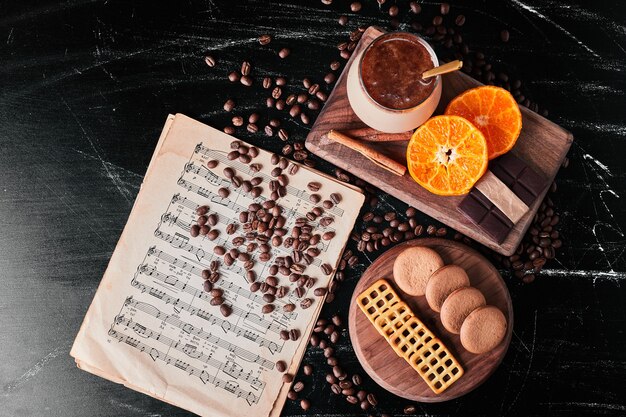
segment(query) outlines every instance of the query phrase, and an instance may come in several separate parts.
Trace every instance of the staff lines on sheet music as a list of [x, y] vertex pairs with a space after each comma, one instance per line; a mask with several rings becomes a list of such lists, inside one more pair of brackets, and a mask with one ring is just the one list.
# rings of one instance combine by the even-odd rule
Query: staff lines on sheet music
[[[172, 198], [171, 203], [179, 204], [195, 212], [196, 209], [202, 205], [186, 197], [180, 197], [180, 194], [175, 194]], [[225, 207], [233, 209], [230, 205], [234, 203], [227, 199], [214, 195], [211, 201], [213, 202], [220, 201], [216, 204], [219, 204]], [[328, 226], [322, 229], [325, 231], [336, 231], [334, 227]], [[238, 205], [237, 209], [233, 210], [238, 214], [242, 209], [246, 210], [248, 209]], [[322, 249], [326, 249], [329, 245], [322, 241]], [[218, 215], [218, 223], [222, 223], [220, 217]], [[223, 204], [224, 199], [229, 201], [225, 204]], [[293, 219], [292, 221], [287, 221], [290, 223], [296, 223]], [[298, 212], [293, 212], [296, 214], [301, 214]], [[229, 223], [223, 223], [226, 225]]]
[[[251, 177], [259, 176], [268, 182], [275, 179], [262, 171], [257, 172], [253, 172], [248, 165], [242, 163], [236, 160], [232, 161], [228, 160], [224, 151], [214, 150], [207, 147], [200, 143], [196, 148], [196, 152], [215, 159], [227, 166], [230, 166], [234, 168], [239, 172], [245, 173]], [[287, 192], [292, 195], [300, 199], [308, 201], [310, 196], [311, 195], [304, 190], [299, 190], [291, 185], [287, 185]], [[344, 210], [336, 206], [328, 211], [340, 217], [344, 215]], [[307, 167], [303, 167], [303, 169], [308, 169]]]
[[[116, 324], [130, 327], [139, 337], [153, 339], [168, 346], [173, 349], [183, 353], [191, 358], [198, 360], [217, 370], [225, 373], [231, 377], [245, 382], [262, 390], [265, 386], [265, 383], [252, 376], [251, 372], [246, 374], [241, 366], [231, 361], [223, 362], [203, 353], [202, 351], [198, 351], [196, 346], [188, 343], [181, 347], [181, 341], [172, 339], [161, 332], [152, 329], [144, 324], [132, 319], [127, 318], [123, 315], [116, 318]], [[228, 362], [233, 363], [229, 368]]]
[[[263, 328], [276, 333], [278, 333], [286, 326], [274, 319], [271, 322], [256, 314], [242, 309], [235, 305], [232, 305], [232, 315], [239, 316], [245, 320], [247, 319]], [[180, 306], [187, 311], [190, 309], [196, 309], [192, 305], [161, 291], [157, 290], [165, 295], [158, 298], [164, 299], [166, 302], [173, 301], [173, 305]], [[275, 312], [272, 314], [283, 314]], [[157, 288], [149, 287], [155, 290]], [[142, 275], [141, 270], [139, 274]], [[207, 298], [202, 299], [206, 300]]]
[[[196, 287], [192, 284], [186, 283], [174, 276], [163, 273], [156, 268], [147, 264], [143, 264], [139, 267], [141, 273], [153, 278], [155, 278], [170, 286], [166, 288], [174, 287], [202, 300], [208, 302], [212, 297], [201, 289]], [[249, 300], [261, 305], [266, 304], [263, 300], [262, 296], [240, 287], [230, 281], [225, 285], [220, 283], [220, 288], [226, 291], [237, 295], [241, 295]], [[278, 298], [273, 302], [276, 304], [287, 304], [286, 300], [278, 299]], [[195, 271], [193, 273], [197, 275]]]
[[[177, 227], [183, 230], [184, 232], [189, 233], [192, 223], [186, 222], [180, 219], [179, 216], [174, 216], [170, 211], [162, 216], [162, 220], [161, 224], [169, 224]], [[214, 246], [223, 246], [228, 250], [232, 248], [239, 249], [240, 247], [246, 245], [237, 246], [232, 243], [232, 240], [229, 240], [219, 237], [210, 243]], [[282, 255], [285, 256], [291, 253], [282, 245], [278, 246], [271, 246]], [[314, 257], [312, 264], [319, 267], [321, 263], [320, 259]], [[317, 247], [323, 252], [329, 245], [322, 243], [322, 248]], [[279, 254], [272, 254], [276, 257]]]
[[[142, 293], [146, 292], [155, 298], [163, 300], [166, 304], [170, 304], [174, 307], [179, 307], [191, 314], [202, 318], [214, 324], [218, 323], [226, 333], [233, 327], [244, 332], [244, 329], [198, 307], [194, 307], [187, 303], [164, 292], [138, 281], [136, 275], [131, 282], [132, 286], [140, 290]], [[278, 333], [286, 327], [281, 323], [275, 320], [269, 322], [256, 314], [247, 312], [233, 305], [233, 314], [238, 316], [255, 324], [262, 328], [275, 333]], [[278, 346], [277, 344], [264, 338], [259, 345], [263, 347], [265, 341], [269, 342], [269, 346], [273, 345]]]
[[[177, 182], [177, 184], [187, 190], [207, 199], [212, 203], [218, 204], [232, 210], [237, 215], [243, 211], [248, 211], [248, 207], [245, 207], [239, 204], [228, 197], [221, 197], [210, 190], [195, 183], [181, 176]], [[305, 217], [306, 213], [299, 212], [290, 208], [283, 207], [283, 213], [287, 219], [294, 219], [298, 217]], [[262, 195], [251, 201], [262, 204], [269, 199], [267, 199]], [[309, 221], [310, 224], [319, 226], [319, 220]], [[334, 230], [332, 227], [328, 226], [324, 230]], [[231, 223], [236, 223], [236, 220], [232, 219]]]
[[[252, 392], [243, 390], [237, 385], [230, 383], [210, 374], [204, 370], [197, 368], [190, 364], [180, 360], [175, 360], [174, 366], [189, 373], [189, 375], [197, 376], [204, 384], [208, 383], [225, 390], [234, 394], [239, 398], [244, 398], [251, 407], [253, 404], [258, 403], [259, 397]], [[158, 358], [168, 364], [172, 363], [172, 359], [168, 354], [148, 345], [133, 337], [124, 333], [111, 329], [108, 333], [110, 336], [142, 352], [147, 353], [155, 362]]]
[[[131, 297], [128, 297], [124, 305], [130, 306], [180, 329], [188, 334], [193, 334], [215, 345], [228, 350], [246, 361], [256, 363], [270, 370], [273, 369], [275, 364], [271, 361], [264, 358], [259, 354], [256, 354], [229, 342], [226, 340], [207, 332], [202, 328], [198, 328], [188, 323], [184, 322], [172, 315], [169, 315], [161, 311], [156, 307], [151, 304], [135, 300]], [[254, 341], [259, 335], [251, 331], [245, 331], [244, 338]]]

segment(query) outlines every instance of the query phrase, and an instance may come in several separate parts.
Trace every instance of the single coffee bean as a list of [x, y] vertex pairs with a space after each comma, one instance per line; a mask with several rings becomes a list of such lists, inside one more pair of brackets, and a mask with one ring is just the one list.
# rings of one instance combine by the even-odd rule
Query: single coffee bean
[[288, 399], [292, 400], [296, 400], [297, 398], [297, 393], [295, 392], [296, 391], [290, 390], [287, 395]]
[[228, 73], [228, 78], [230, 82], [236, 82], [240, 80], [240, 74], [235, 71]]
[[294, 118], [300, 115], [301, 111], [300, 105], [296, 104], [292, 106], [289, 111], [289, 115]]
[[210, 292], [213, 288], [213, 284], [209, 281], [208, 280], [203, 282], [203, 290], [206, 292]]
[[213, 250], [216, 255], [221, 256], [225, 254], [226, 252], [225, 248], [222, 246], [215, 246]]
[[289, 56], [291, 51], [290, 50], [289, 48], [283, 48], [279, 50], [278, 55], [281, 59], [283, 59]]
[[228, 99], [224, 104], [223, 109], [224, 107], [224, 110], [229, 112], [232, 111], [235, 106], [235, 104], [234, 100], [230, 99]]
[[394, 5], [393, 5], [389, 8], [388, 12], [391, 17], [394, 17], [398, 15], [399, 11], [399, 10], [398, 6]]
[[509, 31], [505, 29], [500, 32], [500, 37], [501, 41], [505, 43], [509, 41], [510, 36]]
[[327, 290], [326, 288], [323, 288], [319, 287], [321, 288], [316, 288], [314, 291], [314, 295], [317, 296], [324, 296], [326, 294]]
[[291, 341], [295, 341], [299, 339], [300, 335], [300, 332], [296, 329], [291, 329], [289, 332], [289, 338]]
[[307, 399], [302, 399], [300, 402], [300, 407], [305, 411], [309, 409], [311, 405], [310, 401]]
[[421, 13], [421, 5], [416, 1], [411, 1], [409, 4], [411, 12], [414, 14], [418, 14]]
[[216, 63], [217, 63], [215, 58], [214, 57], [210, 55], [206, 55], [204, 60], [207, 65], [212, 68], [215, 67]]
[[232, 312], [232, 308], [229, 306], [225, 304], [221, 304], [220, 307], [220, 311], [223, 316], [226, 317], [230, 316]]
[[309, 182], [307, 185], [307, 187], [310, 191], [315, 192], [319, 191], [321, 187], [321, 184], [317, 182]]
[[[257, 133], [259, 129], [257, 125], [253, 123], [249, 123], [246, 128], [247, 128], [247, 131], [251, 133]], [[248, 161], [249, 163], [249, 160]]]
[[291, 312], [295, 310], [295, 304], [291, 303], [287, 304], [286, 303], [283, 307], [283, 311], [286, 312]]
[[251, 66], [249, 62], [247, 61], [243, 61], [241, 67], [240, 71], [243, 76], [245, 76], [249, 75], [251, 70]]
[[192, 237], [196, 237], [199, 235], [200, 231], [200, 226], [198, 225], [192, 225], [190, 229], [190, 234]]
[[350, 4], [350, 10], [355, 13], [361, 10], [362, 6], [360, 2], [354, 2]]
[[288, 384], [292, 383], [293, 379], [293, 375], [286, 373], [284, 375], [283, 373], [282, 379], [283, 383]]
[[251, 76], [245, 75], [241, 77], [240, 82], [245, 86], [251, 86], [253, 83]]
[[[214, 297], [210, 300], [210, 304], [213, 306], [223, 305], [224, 301], [223, 297], [219, 296], [215, 297]], [[213, 291], [216, 289], [212, 290]]]
[[218, 195], [223, 198], [227, 198], [228, 197], [230, 193], [228, 189], [223, 187], [218, 190]]
[[440, 7], [440, 11], [441, 15], [446, 15], [449, 13], [450, 9], [450, 5], [447, 3], [441, 3]]
[[272, 40], [272, 36], [268, 34], [263, 34], [259, 36], [258, 40], [261, 45], [265, 45], [269, 44]]
[[276, 362], [275, 366], [277, 371], [282, 372], [280, 373], [284, 372], [287, 368], [287, 366], [286, 364], [283, 360], [280, 360]]
[[301, 392], [304, 388], [304, 383], [300, 381], [294, 384], [292, 389], [296, 392]]
[[335, 204], [338, 204], [342, 199], [341, 195], [338, 193], [331, 193], [330, 197], [331, 201]]
[[403, 412], [406, 415], [415, 414], [416, 412], [416, 407], [412, 405], [408, 405], [404, 407]]
[[330, 264], [326, 263], [325, 263], [323, 264], [322, 264], [321, 268], [324, 274], [329, 275], [332, 273], [332, 267]]

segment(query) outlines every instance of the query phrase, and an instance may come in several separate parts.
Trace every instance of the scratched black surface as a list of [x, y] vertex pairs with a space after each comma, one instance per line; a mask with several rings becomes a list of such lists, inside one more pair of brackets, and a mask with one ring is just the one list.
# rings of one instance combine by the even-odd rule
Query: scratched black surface
[[[184, 1], [161, 5], [146, 1], [0, 2], [0, 204], [2, 231], [0, 237], [0, 416], [184, 416], [184, 411], [76, 369], [68, 351], [128, 216], [167, 113], [181, 112], [221, 129], [229, 120], [221, 106], [227, 97], [234, 97], [242, 114], [262, 108], [267, 93], [258, 85], [249, 89], [226, 82], [224, 76], [247, 56], [254, 65], [254, 75], [287, 75], [293, 86], [306, 75], [320, 81], [338, 52], [334, 47], [358, 24], [389, 27], [389, 20], [374, 1], [365, 2], [363, 12], [345, 27], [335, 24], [340, 12], [348, 11], [348, 2], [337, 0], [329, 8], [314, 0], [294, 2]], [[555, 201], [562, 216], [565, 245], [535, 284], [524, 286], [505, 273], [516, 311], [513, 342], [499, 370], [480, 388], [459, 400], [437, 405], [418, 405], [420, 415], [626, 415], [625, 259], [626, 199], [626, 101], [626, 9], [620, 0], [559, 3], [545, 0], [462, 1], [452, 5], [452, 17], [461, 12], [469, 18], [463, 32], [468, 43], [524, 80], [527, 95], [551, 111], [550, 117], [575, 134], [570, 167], [559, 174]], [[323, 377], [326, 367], [319, 351], [308, 351], [304, 361], [315, 365], [314, 377], [303, 377], [308, 386], [303, 393], [314, 401], [309, 416], [364, 415], [360, 410], [331, 395]], [[345, 304], [358, 277], [374, 256], [360, 256], [360, 264], [350, 271], [337, 300], [322, 313], [347, 315]], [[379, 411], [401, 414], [406, 401], [382, 392], [369, 380], [365, 383], [379, 395]], [[339, 355], [348, 370], [361, 372], [346, 336], [340, 343]], [[276, 151], [280, 142], [241, 132], [242, 138]], [[292, 137], [303, 140], [308, 127], [287, 121]], [[255, 38], [266, 31], [276, 37], [270, 47], [260, 48]], [[407, 206], [381, 192], [382, 204], [403, 211]], [[201, 57], [209, 50], [220, 63], [209, 70]], [[509, 44], [498, 42], [498, 31], [506, 26], [512, 32]], [[287, 60], [278, 59], [275, 50], [289, 44], [293, 52]], [[432, 19], [437, 5], [425, 1], [423, 20]], [[400, 1], [402, 28], [407, 28], [407, 2]], [[302, 415], [297, 405], [287, 404], [284, 416]]]

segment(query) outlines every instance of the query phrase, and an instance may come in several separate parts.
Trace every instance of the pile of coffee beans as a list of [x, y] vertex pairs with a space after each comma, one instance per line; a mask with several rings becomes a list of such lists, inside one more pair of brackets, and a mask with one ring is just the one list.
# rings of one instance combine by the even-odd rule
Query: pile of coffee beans
[[[451, 233], [443, 226], [421, 222], [416, 209], [409, 207], [403, 212], [384, 210], [380, 200], [381, 191], [337, 167], [333, 173], [339, 180], [357, 185], [366, 191], [366, 208], [351, 237], [356, 243], [357, 251], [368, 253], [382, 250], [396, 243], [422, 236], [434, 236], [452, 238], [477, 247], [526, 283], [532, 282], [546, 262], [554, 257], [562, 242], [558, 227], [559, 217], [549, 195], [544, 201], [521, 245], [513, 256], [505, 257], [492, 252], [459, 233]], [[260, 84], [269, 94], [259, 107], [283, 112], [281, 117], [268, 117], [265, 123], [261, 123], [261, 109], [246, 116], [234, 113], [230, 125], [223, 127], [226, 133], [234, 135], [239, 127], [251, 134], [264, 134], [282, 142], [281, 153], [313, 168], [317, 160], [307, 152], [302, 141], [294, 139], [283, 126], [287, 118], [298, 124], [310, 125], [323, 105], [343, 65], [352, 55], [366, 28], [361, 26], [348, 31], [345, 41], [337, 43], [338, 58], [329, 64], [330, 71], [316, 83], [311, 76], [290, 83], [286, 76], [264, 77]], [[502, 65], [490, 61], [482, 51], [471, 48], [464, 38], [462, 31], [468, 20], [464, 14], [454, 13], [454, 7], [447, 3], [429, 4], [412, 1], [406, 6], [384, 0], [378, 0], [380, 10], [389, 16], [390, 26], [395, 29], [408, 19], [411, 30], [425, 37], [433, 43], [442, 62], [458, 58], [464, 61], [463, 71], [486, 84], [497, 85], [511, 92], [519, 104], [547, 116], [549, 112], [530, 100], [520, 80], [510, 75]], [[295, 291], [300, 298], [314, 283], [294, 265], [307, 265], [305, 259], [316, 256], [310, 241], [308, 246], [300, 246], [314, 235], [331, 238], [328, 234], [316, 234], [308, 227], [315, 219], [322, 228], [328, 220], [324, 213], [326, 206], [338, 203], [330, 197], [324, 201], [314, 190], [310, 202], [321, 205], [299, 220], [299, 231], [292, 235], [276, 233], [276, 224], [271, 225], [275, 232], [263, 242], [256, 241], [258, 235], [273, 219], [280, 224], [280, 214], [272, 216], [273, 207], [248, 207], [248, 217], [238, 225], [246, 229], [244, 235], [235, 237], [237, 243], [247, 242], [246, 251], [251, 254], [259, 248], [261, 255], [275, 244], [293, 248], [293, 254], [277, 260], [271, 267], [272, 277], [285, 276], [297, 284]], [[311, 347], [322, 349], [330, 370], [325, 377], [333, 392], [365, 410], [378, 409], [376, 395], [363, 389], [361, 375], [350, 375], [341, 367], [333, 346], [341, 338], [341, 320], [335, 316], [330, 319], [319, 319], [310, 340]], [[333, 302], [340, 283], [346, 279], [345, 270], [358, 264], [360, 260], [350, 249], [346, 249], [329, 288], [318, 288], [312, 292], [317, 296], [326, 295], [326, 302]], [[277, 282], [271, 280], [260, 283], [250, 276], [251, 290], [263, 292], [267, 303], [264, 309], [273, 312], [272, 300], [283, 295]], [[284, 373], [283, 382], [292, 385], [287, 398], [298, 401], [303, 410], [308, 410], [312, 403], [301, 395], [306, 388], [303, 381], [294, 382], [294, 375]], [[191, 234], [215, 239], [219, 232], [210, 227], [208, 210], [199, 207], [198, 222], [192, 227]], [[228, 79], [248, 87], [255, 85], [251, 63], [244, 60], [240, 68], [229, 72]], [[278, 177], [284, 173], [295, 174], [298, 165], [289, 166], [277, 154], [272, 162], [282, 170], [275, 172], [273, 195], [280, 197], [282, 184]], [[351, 13], [362, 13], [363, 4], [352, 1], [338, 18], [338, 26], [349, 26]], [[212, 268], [206, 273], [205, 290], [210, 292], [219, 278], [219, 271]], [[497, 28], [494, 38], [506, 44], [512, 36], [506, 28]], [[300, 337], [297, 329], [281, 331], [283, 340], [296, 340]], [[272, 34], [259, 34], [258, 42], [263, 47], [272, 43]], [[224, 111], [236, 112], [236, 102], [229, 98], [224, 104]], [[287, 58], [292, 51], [287, 47], [277, 49], [278, 58]], [[218, 64], [214, 56], [206, 55], [205, 62], [211, 69]], [[402, 411], [407, 415], [416, 413], [416, 406], [410, 403]], [[251, 181], [250, 185], [240, 184], [252, 194], [258, 185]], [[307, 308], [313, 300], [305, 297], [299, 304], [301, 308]], [[285, 304], [283, 310], [289, 313], [297, 308], [296, 304]], [[245, 151], [233, 157], [246, 164]], [[303, 368], [305, 378], [314, 370], [306, 364]], [[321, 0], [322, 5], [331, 5], [334, 0]], [[550, 192], [557, 190], [554, 183]], [[330, 274], [333, 269], [323, 271]], [[269, 210], [272, 217], [266, 217]]]
[[[213, 252], [221, 261], [213, 260], [207, 269], [202, 271], [203, 289], [211, 295], [210, 305], [220, 306], [220, 312], [226, 317], [232, 313], [232, 308], [225, 304], [224, 291], [218, 287], [220, 276], [219, 270], [222, 264], [229, 268], [238, 262], [243, 269], [251, 292], [261, 291], [264, 304], [261, 308], [261, 314], [266, 315], [276, 311], [275, 301], [290, 294], [291, 284], [295, 285], [294, 293], [299, 300], [299, 308], [307, 309], [313, 305], [314, 298], [306, 297], [310, 288], [314, 297], [325, 297], [332, 302], [339, 278], [343, 280], [343, 272], [337, 273], [329, 288], [317, 286], [317, 278], [307, 275], [306, 270], [320, 254], [318, 243], [331, 241], [335, 236], [335, 231], [325, 229], [334, 222], [334, 216], [326, 213], [342, 200], [340, 193], [330, 193], [324, 201], [319, 194], [312, 194], [319, 197], [315, 203], [320, 203], [304, 216], [295, 218], [293, 226], [289, 229], [280, 199], [286, 196], [290, 177], [298, 172], [299, 166], [276, 154], [271, 154], [270, 161], [273, 167], [270, 173], [271, 178], [268, 183], [260, 175], [247, 180], [242, 178], [232, 166], [225, 166], [221, 171], [224, 177], [229, 181], [229, 185], [219, 188], [218, 195], [222, 198], [228, 198], [232, 188], [257, 199], [263, 191], [262, 186], [266, 185], [270, 193], [269, 198], [262, 202], [253, 202], [234, 219], [226, 220], [226, 234], [230, 236], [229, 248], [222, 245], [214, 245]], [[193, 238], [202, 237], [213, 241], [221, 234], [215, 227], [220, 221], [219, 213], [211, 213], [208, 205], [196, 207], [196, 222], [190, 226], [190, 234]], [[238, 161], [248, 166], [252, 172], [257, 172], [263, 167], [253, 160], [259, 155], [259, 149], [236, 140], [231, 142], [227, 157], [229, 161]], [[267, 275], [261, 283], [253, 269], [256, 262], [268, 263], [273, 259]], [[296, 329], [280, 331], [282, 340], [299, 340], [300, 332]], [[307, 189], [316, 193], [323, 191], [320, 182], [310, 182]], [[319, 267], [325, 275], [331, 275], [335, 270], [330, 264], [324, 263]], [[220, 170], [220, 161], [210, 160], [205, 163], [209, 170]], [[283, 313], [292, 313], [296, 308], [295, 303], [287, 303], [282, 306]], [[288, 250], [288, 255], [273, 257], [273, 250], [280, 247]], [[281, 277], [288, 280], [290, 285], [281, 285]], [[343, 270], [347, 264], [343, 259], [338, 269]]]

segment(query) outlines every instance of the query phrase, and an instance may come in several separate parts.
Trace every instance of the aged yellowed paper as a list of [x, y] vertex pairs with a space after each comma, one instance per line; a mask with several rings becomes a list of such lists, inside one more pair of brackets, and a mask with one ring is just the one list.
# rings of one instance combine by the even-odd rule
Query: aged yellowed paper
[[[334, 238], [316, 243], [320, 252], [302, 271], [316, 283], [299, 298], [293, 290], [296, 283], [280, 277], [280, 285], [289, 286], [288, 296], [275, 300], [276, 310], [269, 314], [261, 314], [262, 293], [251, 291], [242, 262], [220, 266], [219, 286], [233, 313], [226, 317], [210, 303], [211, 296], [203, 291], [201, 275], [211, 261], [220, 259], [212, 249], [218, 245], [231, 250], [234, 246], [233, 237], [245, 234], [241, 229], [230, 235], [225, 232], [227, 226], [241, 227], [237, 217], [253, 203], [261, 204], [270, 198], [271, 154], [261, 150], [254, 160], [261, 167], [257, 173], [248, 164], [227, 158], [233, 137], [182, 115], [168, 118], [131, 214], [70, 353], [80, 368], [201, 415], [222, 417], [277, 416], [282, 408], [288, 390], [275, 366], [278, 360], [286, 361], [290, 372], [297, 370], [308, 341], [308, 336], [323, 304], [323, 298], [312, 295], [315, 288], [328, 286], [333, 274], [321, 269], [327, 263], [334, 271], [364, 199], [361, 191], [303, 166], [293, 175], [279, 200], [288, 230], [316, 206], [309, 201], [308, 183], [314, 181], [320, 184], [319, 194], [327, 200], [332, 192], [341, 195], [341, 201], [323, 214], [335, 220], [328, 226], [315, 225], [319, 233], [334, 232]], [[217, 216], [219, 236], [213, 242], [205, 236], [191, 237], [190, 229], [196, 220], [196, 208], [206, 205]], [[261, 194], [256, 197], [235, 188], [224, 172], [229, 166], [243, 179], [262, 178]], [[289, 247], [274, 246], [268, 262], [255, 262], [253, 269], [262, 283], [274, 259], [291, 255]], [[288, 303], [299, 304], [304, 297], [314, 300], [310, 308], [284, 312], [282, 306]], [[302, 336], [296, 341], [281, 340], [279, 332], [297, 329]], [[231, 194], [222, 198], [216, 191], [221, 187], [229, 187]], [[219, 161], [215, 168], [207, 167], [208, 160]]]

